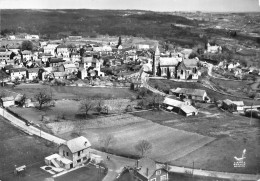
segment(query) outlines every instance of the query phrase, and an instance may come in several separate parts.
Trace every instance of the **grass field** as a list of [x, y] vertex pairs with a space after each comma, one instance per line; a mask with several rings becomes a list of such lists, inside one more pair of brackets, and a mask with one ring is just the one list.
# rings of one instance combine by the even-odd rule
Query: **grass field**
[[[175, 129], [160, 125], [144, 119], [127, 114], [111, 117], [105, 118], [102, 120], [95, 120], [98, 122], [104, 122], [108, 121], [110, 126], [103, 127], [89, 128], [85, 127], [82, 131], [82, 135], [86, 136], [90, 141], [95, 148], [101, 148], [102, 146], [98, 140], [100, 136], [108, 134], [112, 134], [116, 139], [115, 145], [112, 145], [113, 149], [111, 151], [120, 155], [133, 156], [139, 154], [134, 150], [134, 145], [138, 143], [139, 140], [147, 140], [152, 143], [153, 147], [152, 151], [148, 156], [152, 158], [163, 162], [176, 159], [181, 157], [191, 152], [212, 141], [213, 139], [209, 137], [197, 134]], [[58, 135], [66, 139], [71, 139], [73, 131], [69, 132], [60, 134]], [[118, 123], [122, 119], [122, 124]], [[115, 124], [112, 124], [114, 120]], [[88, 125], [87, 121], [85, 124]]]
[[[112, 99], [110, 100], [103, 100], [104, 106], [105, 104], [108, 108], [108, 114], [103, 115], [105, 114], [98, 115], [96, 111], [91, 109], [88, 113], [87, 117], [85, 117], [84, 113], [80, 111], [79, 110], [80, 105], [80, 101], [72, 100], [59, 100], [55, 101], [55, 106], [51, 107], [45, 107], [41, 110], [34, 108], [10, 107], [12, 108], [8, 108], [17, 115], [26, 119], [36, 124], [40, 124], [40, 125], [44, 126], [49, 123], [55, 122], [68, 121], [84, 120], [88, 120], [89, 123], [94, 121], [91, 120], [98, 117], [107, 116], [111, 114], [117, 114], [125, 112], [125, 110], [128, 105], [132, 105], [132, 107], [137, 104], [136, 101], [131, 101], [127, 99]], [[41, 117], [44, 116], [43, 118]]]
[[[45, 157], [57, 151], [56, 147], [48, 144], [43, 140], [27, 135], [14, 127], [0, 117], [0, 144], [1, 142], [0, 151], [0, 179], [6, 181], [17, 181], [15, 180], [24, 181], [33, 181], [38, 180], [40, 181], [47, 177], [52, 176], [39, 168], [44, 165], [44, 157]], [[26, 164], [27, 168], [26, 173], [19, 176], [13, 175], [14, 165], [20, 166]]]
[[[203, 103], [201, 106], [199, 115], [194, 117], [180, 117], [180, 115], [162, 112], [134, 113], [134, 115], [147, 119], [149, 119], [159, 124], [178, 129], [201, 134], [207, 136], [214, 137], [217, 139], [212, 142], [181, 158], [175, 160], [170, 163], [181, 166], [192, 167], [193, 160], [195, 163], [195, 167], [197, 168], [227, 172], [254, 173], [259, 173], [260, 171], [260, 162], [260, 146], [259, 142], [260, 138], [260, 124], [259, 119], [252, 119], [252, 125], [250, 125], [250, 118], [219, 111], [218, 109], [209, 105], [202, 107]], [[234, 156], [241, 157], [243, 149], [247, 149], [246, 162], [246, 167], [238, 169], [233, 167]]]
[[78, 87], [58, 86], [50, 86], [38, 84], [21, 84], [17, 86], [11, 91], [18, 92], [24, 94], [25, 94], [29, 97], [33, 97], [35, 93], [43, 89], [44, 89], [52, 95], [53, 99], [76, 99], [89, 98], [93, 98], [98, 96], [104, 98], [129, 98], [135, 95], [134, 93], [129, 90], [129, 88], [105, 88], [85, 87]]

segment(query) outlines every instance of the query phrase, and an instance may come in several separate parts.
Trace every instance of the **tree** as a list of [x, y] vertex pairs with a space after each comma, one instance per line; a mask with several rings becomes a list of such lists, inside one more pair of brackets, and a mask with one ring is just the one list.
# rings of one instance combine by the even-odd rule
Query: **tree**
[[150, 153], [152, 149], [152, 145], [149, 141], [145, 140], [143, 140], [139, 141], [135, 146], [135, 149], [141, 157], [143, 157], [149, 153], [149, 151]]
[[52, 98], [52, 96], [45, 92], [47, 91], [44, 90], [42, 90], [40, 91], [34, 95], [34, 97], [37, 101], [39, 104], [39, 109], [41, 110], [43, 105], [51, 102]]
[[138, 98], [144, 98], [146, 95], [147, 97], [148, 91], [146, 88], [142, 87], [140, 89], [139, 87], [138, 94]]
[[163, 103], [164, 97], [158, 94], [154, 94], [152, 95], [147, 98], [149, 103], [149, 105], [150, 107], [159, 109], [161, 104]]
[[86, 113], [85, 114], [85, 116], [87, 116], [89, 111], [95, 107], [95, 102], [92, 100], [86, 99], [80, 102], [79, 111]]
[[23, 94], [19, 102], [19, 106], [21, 106], [21, 107], [25, 105], [25, 102], [27, 98], [26, 94]]
[[109, 147], [116, 143], [116, 138], [111, 134], [106, 134], [104, 135], [100, 137], [99, 136], [99, 141], [100, 143], [103, 147], [106, 153], [107, 152], [109, 151]]
[[23, 41], [21, 45], [21, 49], [24, 50], [33, 50], [33, 45], [31, 41]]
[[97, 103], [95, 108], [98, 113], [100, 114], [103, 109], [104, 105], [104, 101], [102, 99], [99, 99], [98, 101], [97, 99]]

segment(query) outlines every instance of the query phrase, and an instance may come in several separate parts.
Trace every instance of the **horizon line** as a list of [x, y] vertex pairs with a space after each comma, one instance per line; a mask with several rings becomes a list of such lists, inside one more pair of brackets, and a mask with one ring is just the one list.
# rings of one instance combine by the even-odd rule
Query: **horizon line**
[[103, 10], [120, 11], [142, 11], [159, 12], [163, 12], [167, 13], [174, 12], [193, 12], [210, 13], [260, 13], [260, 11], [226, 11], [215, 11], [197, 10], [189, 10], [191, 11], [183, 10], [175, 10], [171, 11], [155, 10], [136, 9], [108, 9], [104, 8], [100, 9], [92, 8], [6, 8], [4, 9], [0, 8], [0, 12], [2, 10]]

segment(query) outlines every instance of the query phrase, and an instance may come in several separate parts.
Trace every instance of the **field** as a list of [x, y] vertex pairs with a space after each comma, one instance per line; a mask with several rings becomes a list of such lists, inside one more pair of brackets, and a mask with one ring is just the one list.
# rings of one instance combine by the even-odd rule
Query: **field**
[[11, 91], [22, 93], [25, 94], [29, 97], [33, 97], [35, 93], [43, 89], [45, 89], [48, 93], [52, 95], [53, 99], [73, 99], [92, 98], [98, 97], [107, 98], [129, 98], [131, 97], [135, 94], [128, 89], [130, 88], [105, 88], [85, 87], [78, 87], [58, 86], [52, 86], [37, 84], [21, 84], [17, 86]]
[[55, 101], [55, 106], [51, 107], [45, 107], [41, 110], [38, 109], [33, 107], [32, 108], [12, 107], [8, 109], [13, 113], [14, 113], [20, 117], [22, 117], [36, 124], [40, 124], [41, 126], [45, 127], [46, 124], [55, 122], [59, 122], [82, 121], [87, 120], [89, 124], [89, 126], [91, 122], [96, 123], [92, 119], [99, 117], [105, 116], [109, 116], [113, 114], [125, 113], [125, 110], [128, 105], [131, 105], [132, 107], [137, 104], [136, 101], [131, 101], [127, 99], [112, 99], [108, 100], [104, 100], [102, 101], [104, 105], [108, 107], [108, 114], [101, 114], [99, 115], [95, 110], [91, 110], [89, 111], [87, 116], [84, 115], [84, 112], [80, 111], [79, 110], [80, 105], [80, 101], [76, 100], [59, 100]]
[[[181, 166], [192, 167], [192, 162], [195, 161], [195, 167], [198, 168], [210, 170], [216, 170], [226, 172], [256, 173], [259, 173], [260, 163], [260, 154], [259, 156], [260, 147], [259, 143], [260, 137], [260, 126], [259, 119], [252, 119], [252, 125], [250, 125], [250, 118], [249, 118], [220, 111], [212, 105], [203, 106], [203, 104], [199, 105], [200, 112], [198, 116], [185, 118], [175, 114], [162, 112], [136, 113], [133, 115], [148, 119], [159, 124], [178, 129], [201, 134], [202, 135], [216, 138], [215, 140], [191, 153], [181, 158], [175, 160], [170, 163]], [[237, 169], [233, 167], [234, 156], [240, 157], [242, 153], [243, 149], [247, 149], [246, 162], [246, 167], [244, 168]]]
[[[112, 116], [111, 117], [94, 119], [90, 122], [96, 122], [96, 125], [92, 125], [90, 128], [87, 120], [84, 124], [79, 123], [81, 128], [81, 135], [86, 136], [90, 141], [95, 148], [101, 149], [102, 146], [99, 141], [99, 137], [109, 134], [114, 135], [116, 141], [113, 147], [110, 151], [117, 154], [127, 156], [136, 156], [138, 153], [135, 151], [134, 146], [140, 140], [147, 140], [152, 143], [153, 147], [152, 152], [148, 155], [152, 158], [164, 162], [169, 160], [173, 160], [181, 157], [187, 154], [212, 141], [213, 139], [209, 137], [183, 131], [156, 124], [150, 121], [127, 114], [122, 115]], [[74, 126], [60, 122], [58, 123], [47, 125], [52, 128], [53, 133], [54, 132], [59, 134], [57, 135], [66, 139], [70, 139], [76, 131], [75, 128], [80, 129], [75, 121]], [[67, 129], [62, 128], [66, 127]]]
[[[17, 181], [15, 180], [24, 181], [33, 181], [37, 180], [41, 181], [45, 178], [52, 176], [39, 168], [44, 165], [44, 157], [49, 155], [52, 153], [57, 151], [57, 149], [54, 145], [50, 144], [43, 140], [27, 135], [14, 127], [0, 117], [0, 144], [1, 142], [0, 151], [0, 179], [7, 181]], [[13, 172], [15, 164], [16, 166], [26, 165], [27, 169], [25, 173], [19, 176], [14, 176]]]

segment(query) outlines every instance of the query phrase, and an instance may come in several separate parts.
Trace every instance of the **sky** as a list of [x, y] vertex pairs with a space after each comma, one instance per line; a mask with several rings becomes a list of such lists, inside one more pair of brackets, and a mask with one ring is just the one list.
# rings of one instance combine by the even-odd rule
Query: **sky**
[[223, 12], [247, 12], [251, 11], [256, 12], [260, 12], [260, 0], [0, 0], [0, 9], [136, 9], [158, 11], [200, 11]]

